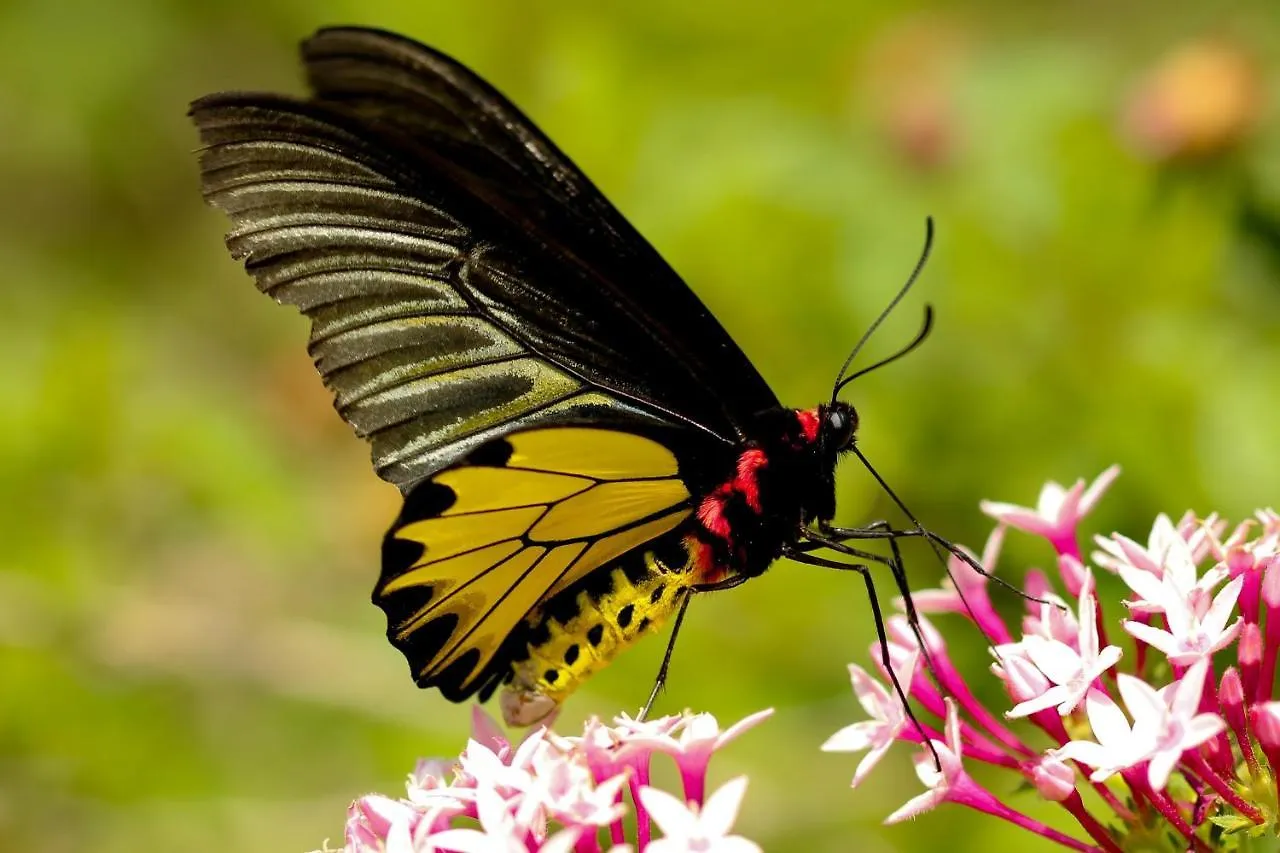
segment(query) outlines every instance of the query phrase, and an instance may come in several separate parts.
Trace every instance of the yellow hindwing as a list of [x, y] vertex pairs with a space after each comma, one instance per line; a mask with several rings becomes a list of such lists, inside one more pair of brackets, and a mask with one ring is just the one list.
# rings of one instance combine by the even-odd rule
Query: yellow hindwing
[[690, 514], [690, 495], [679, 475], [678, 460], [665, 445], [635, 433], [590, 427], [558, 427], [518, 432], [483, 448], [463, 462], [430, 477], [413, 489], [384, 549], [384, 567], [374, 599], [388, 614], [390, 638], [405, 652], [420, 684], [438, 684], [447, 694], [468, 694], [505, 640], [531, 610], [601, 566], [677, 527]]

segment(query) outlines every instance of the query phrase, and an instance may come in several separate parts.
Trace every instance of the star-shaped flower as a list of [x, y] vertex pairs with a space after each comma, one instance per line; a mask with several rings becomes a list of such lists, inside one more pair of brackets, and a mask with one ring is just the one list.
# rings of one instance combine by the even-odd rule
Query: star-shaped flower
[[737, 817], [747, 785], [747, 777], [738, 777], [729, 781], [708, 797], [702, 807], [685, 802], [660, 789], [645, 787], [640, 790], [640, 798], [645, 809], [663, 833], [663, 837], [648, 844], [644, 853], [761, 853], [761, 848], [753, 842], [741, 836], [729, 834]]
[[[460, 853], [528, 853], [530, 828], [520, 820], [518, 814], [512, 812], [512, 804], [492, 785], [481, 783], [477, 789], [477, 812], [480, 828], [453, 828], [415, 840], [413, 847], [406, 849], [402, 853], [433, 853], [438, 850], [456, 851]], [[545, 853], [569, 853], [581, 834], [579, 828], [568, 828], [543, 842], [536, 848]], [[393, 853], [389, 839], [387, 853]]]
[[1202, 695], [1209, 664], [1208, 658], [1201, 658], [1178, 680], [1158, 692], [1139, 679], [1127, 676], [1117, 685], [1135, 722], [1135, 729], [1143, 729], [1143, 740], [1150, 738], [1154, 743], [1148, 771], [1148, 781], [1154, 789], [1161, 790], [1167, 785], [1170, 774], [1185, 751], [1196, 748], [1226, 729], [1226, 722], [1216, 713], [1199, 713]]
[[1079, 520], [1089, 513], [1120, 472], [1119, 466], [1112, 466], [1104, 471], [1090, 485], [1080, 478], [1069, 490], [1054, 481], [1047, 482], [1040, 493], [1036, 508], [1029, 508], [1003, 502], [982, 501], [980, 505], [982, 511], [1002, 524], [1045, 537], [1057, 546], [1071, 542], [1074, 549], [1074, 539]]
[[700, 713], [686, 717], [677, 737], [667, 734], [644, 734], [631, 739], [633, 743], [648, 745], [654, 750], [668, 753], [673, 757], [680, 771], [686, 797], [696, 803], [702, 801], [705, 783], [706, 768], [713, 753], [772, 715], [774, 709], [770, 708], [751, 715], [722, 731], [714, 715], [707, 713]]
[[917, 776], [928, 790], [910, 800], [885, 819], [886, 824], [897, 823], [924, 813], [949, 800], [964, 776], [962, 761], [962, 741], [957, 706], [949, 696], [946, 700], [947, 714], [944, 730], [946, 743], [935, 740], [931, 741], [933, 749], [923, 748], [913, 759]]
[[1085, 697], [1096, 679], [1118, 661], [1122, 655], [1121, 648], [1111, 645], [1100, 649], [1096, 620], [1096, 606], [1091, 582], [1086, 582], [1084, 593], [1080, 596], [1077, 617], [1077, 646], [1072, 646], [1059, 640], [1037, 635], [1026, 636], [1019, 645], [1023, 653], [1053, 685], [1038, 696], [1022, 701], [1005, 715], [1012, 718], [1023, 717], [1054, 706], [1060, 716], [1066, 716], [1074, 711]]
[[[1090, 690], [1085, 702], [1086, 712], [1095, 740], [1073, 740], [1049, 754], [1063, 761], [1076, 760], [1094, 769], [1089, 778], [1096, 782], [1101, 782], [1118, 772], [1140, 764], [1150, 756], [1155, 743], [1141, 741], [1135, 727], [1131, 726], [1123, 711], [1105, 694], [1096, 689]], [[1124, 674], [1117, 679], [1129, 679]]]
[[[869, 749], [856, 769], [850, 786], [855, 787], [864, 779], [884, 755], [906, 725], [908, 720], [902, 701], [859, 666], [851, 663], [848, 667], [853, 689], [860, 703], [871, 719], [849, 725], [832, 735], [820, 748], [827, 752], [853, 752]], [[896, 660], [894, 670], [901, 685], [908, 686], [912, 683], [919, 658], [919, 651], [911, 651], [900, 664]]]
[[1164, 653], [1174, 665], [1184, 666], [1206, 658], [1220, 651], [1235, 640], [1240, 631], [1243, 620], [1239, 617], [1230, 625], [1226, 624], [1233, 612], [1245, 580], [1238, 576], [1222, 589], [1206, 608], [1198, 587], [1181, 596], [1173, 583], [1161, 582], [1156, 600], [1146, 599], [1150, 603], [1157, 605], [1164, 614], [1168, 624], [1168, 630], [1133, 620], [1126, 621], [1123, 626], [1131, 635]]
[[1052, 753], [1062, 760], [1073, 759], [1095, 768], [1090, 778], [1101, 782], [1114, 773], [1148, 761], [1147, 781], [1155, 790], [1163, 790], [1174, 768], [1186, 751], [1198, 747], [1225, 729], [1226, 722], [1216, 714], [1198, 712], [1209, 663], [1202, 658], [1178, 680], [1158, 691], [1142, 680], [1126, 674], [1117, 675], [1117, 687], [1133, 722], [1132, 727], [1115, 703], [1098, 691], [1091, 691], [1086, 707], [1096, 741], [1073, 741]]

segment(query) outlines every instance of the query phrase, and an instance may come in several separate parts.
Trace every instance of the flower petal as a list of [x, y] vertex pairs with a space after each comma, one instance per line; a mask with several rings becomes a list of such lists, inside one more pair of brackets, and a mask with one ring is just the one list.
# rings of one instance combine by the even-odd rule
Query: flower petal
[[698, 819], [691, 811], [688, 804], [669, 793], [656, 788], [645, 786], [640, 789], [639, 796], [642, 804], [649, 815], [665, 835], [680, 838], [686, 838], [698, 828]]
[[931, 789], [911, 799], [884, 819], [884, 824], [891, 825], [920, 815], [934, 808], [946, 799], [944, 793], [936, 789]]
[[893, 742], [886, 742], [868, 752], [858, 764], [851, 782], [851, 787], [857, 787], [869, 774], [871, 770], [875, 767], [891, 746]]
[[740, 776], [726, 782], [707, 799], [700, 813], [700, 821], [703, 833], [712, 838], [719, 838], [727, 835], [735, 821], [748, 784], [747, 776]]

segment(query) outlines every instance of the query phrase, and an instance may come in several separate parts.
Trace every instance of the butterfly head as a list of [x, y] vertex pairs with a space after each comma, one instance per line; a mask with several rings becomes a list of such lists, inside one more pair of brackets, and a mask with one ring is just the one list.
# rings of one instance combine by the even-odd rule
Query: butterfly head
[[818, 438], [818, 446], [829, 453], [842, 453], [852, 448], [856, 438], [856, 433], [859, 423], [859, 417], [855, 408], [847, 402], [837, 400], [829, 404], [819, 407]]

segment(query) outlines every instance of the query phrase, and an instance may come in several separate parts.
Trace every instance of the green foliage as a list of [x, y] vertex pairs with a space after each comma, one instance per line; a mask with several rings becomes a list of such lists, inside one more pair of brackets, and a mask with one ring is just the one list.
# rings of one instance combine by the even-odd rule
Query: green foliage
[[[367, 599], [396, 495], [368, 472], [364, 450], [334, 416], [303, 351], [304, 323], [266, 303], [219, 246], [224, 221], [200, 203], [185, 102], [210, 90], [299, 87], [292, 45], [319, 24], [351, 21], [399, 29], [463, 58], [515, 99], [583, 166], [692, 283], [788, 401], [807, 406], [826, 392], [839, 361], [913, 266], [927, 213], [938, 221], [936, 255], [908, 306], [887, 324], [874, 349], [886, 352], [914, 332], [923, 299], [939, 308], [935, 336], [916, 356], [854, 385], [867, 455], [930, 527], [977, 546], [987, 533], [980, 497], [1031, 502], [1044, 479], [1074, 480], [1119, 461], [1126, 470], [1094, 522], [1141, 537], [1155, 511], [1217, 510], [1235, 517], [1277, 500], [1280, 336], [1280, 136], [1267, 113], [1239, 149], [1183, 166], [1148, 161], [1126, 145], [1120, 129], [1128, 91], [1169, 48], [1204, 35], [1233, 35], [1258, 56], [1280, 56], [1271, 0], [1237, 4], [1231, 18], [1190, 3], [1162, 5], [1159, 20], [1114, 6], [985, 2], [946, 4], [655, 2], [640, 4], [469, 2], [19, 2], [0, 5], [0, 257], [7, 281], [0, 349], [0, 681], [0, 850], [305, 850], [339, 837], [346, 802], [366, 790], [394, 791], [417, 755], [451, 755], [465, 743], [467, 712], [414, 689]], [[851, 757], [816, 751], [828, 734], [858, 716], [842, 667], [866, 656], [870, 617], [857, 581], [782, 564], [758, 581], [693, 607], [663, 705], [712, 711], [727, 721], [772, 704], [778, 716], [728, 750], [717, 772], [753, 775], [741, 831], [777, 851], [1048, 849], [991, 820], [950, 808], [906, 826], [881, 828], [880, 819], [917, 790], [905, 748], [895, 749], [866, 790], [850, 791]], [[647, 694], [662, 648], [651, 642], [610, 668], [569, 704], [566, 719], [636, 708]], [[853, 523], [889, 513], [869, 476], [842, 471], [842, 518]], [[1062, 814], [1023, 792], [1002, 791], [1014, 806], [1071, 831]], [[981, 640], [954, 653], [990, 696]], [[940, 568], [923, 553], [910, 552], [916, 585], [934, 586]]]

